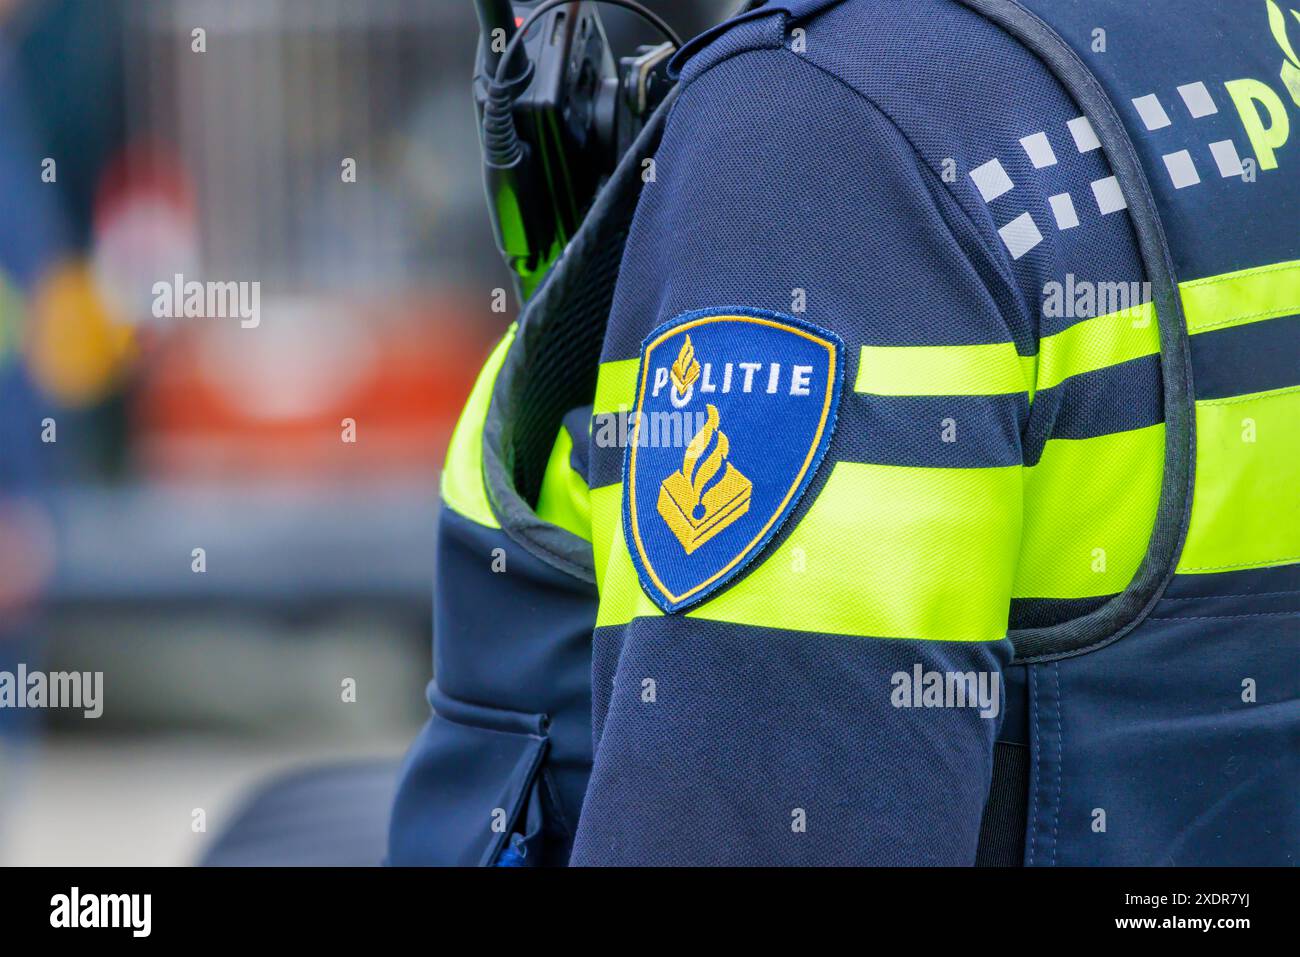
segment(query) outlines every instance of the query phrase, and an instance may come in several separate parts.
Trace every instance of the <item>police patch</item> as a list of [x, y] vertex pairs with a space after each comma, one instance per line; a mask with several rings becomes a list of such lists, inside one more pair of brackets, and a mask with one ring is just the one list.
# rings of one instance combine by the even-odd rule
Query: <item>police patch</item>
[[758, 311], [729, 309], [687, 313], [657, 328], [643, 343], [635, 408], [624, 463], [624, 534], [644, 591], [669, 613], [695, 604], [728, 582], [756, 557], [795, 507], [817, 469], [833, 430], [843, 374], [843, 345], [835, 334], [792, 317]]

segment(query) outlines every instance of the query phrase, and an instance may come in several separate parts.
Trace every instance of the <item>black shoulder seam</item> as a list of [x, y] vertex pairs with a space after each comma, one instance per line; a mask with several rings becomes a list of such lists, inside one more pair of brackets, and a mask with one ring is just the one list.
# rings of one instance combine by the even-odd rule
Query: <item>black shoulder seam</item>
[[1005, 30], [1039, 58], [1073, 97], [1091, 122], [1126, 200], [1153, 295], [1159, 328], [1166, 429], [1165, 461], [1156, 520], [1143, 561], [1127, 589], [1095, 611], [1075, 620], [1044, 628], [1015, 630], [1010, 633], [1018, 663], [1040, 662], [1081, 654], [1105, 646], [1123, 637], [1147, 617], [1174, 575], [1189, 521], [1194, 471], [1194, 399], [1190, 369], [1190, 350], [1176, 274], [1164, 229], [1145, 173], [1129, 135], [1103, 86], [1070, 46], [1048, 25], [1015, 0], [956, 0]]

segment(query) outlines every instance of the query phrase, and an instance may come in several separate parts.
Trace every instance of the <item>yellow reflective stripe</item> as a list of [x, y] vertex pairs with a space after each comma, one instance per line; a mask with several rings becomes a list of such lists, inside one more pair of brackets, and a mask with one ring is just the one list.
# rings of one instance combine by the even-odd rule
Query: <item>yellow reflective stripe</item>
[[1132, 308], [1088, 319], [1040, 340], [1037, 385], [1038, 390], [1051, 388], [1074, 376], [1098, 370], [1159, 352], [1159, 333], [1153, 305], [1149, 302]]
[[463, 516], [488, 527], [500, 528], [489, 504], [482, 473], [482, 433], [495, 381], [515, 335], [516, 327], [513, 323], [489, 356], [477, 379], [464, 409], [455, 427], [445, 459], [441, 479], [441, 495], [445, 504]]
[[608, 487], [614, 490], [612, 534], [605, 539], [604, 560], [597, 568], [597, 576], [600, 600], [597, 612], [596, 627], [625, 624], [636, 618], [647, 617], [659, 617], [664, 614], [645, 593], [631, 559], [623, 533], [620, 508], [622, 488], [621, 484]]
[[1180, 290], [1189, 333], [1193, 334], [1300, 313], [1300, 261], [1291, 261], [1180, 283]]
[[990, 344], [923, 346], [861, 346], [855, 392], [886, 396], [998, 395], [1028, 391], [1032, 386], [1032, 357], [1021, 357], [1012, 342]]
[[546, 522], [561, 527], [586, 540], [591, 540], [591, 522], [590, 495], [585, 481], [570, 465], [573, 442], [567, 428], [561, 427], [543, 476], [536, 511], [537, 516]]
[[[1024, 470], [1024, 531], [1011, 594], [1017, 597], [1078, 598], [1117, 593], [1127, 587], [1145, 555], [1159, 500], [1166, 429], [1160, 425], [1083, 440], [1050, 439], [1038, 464]], [[1300, 427], [1300, 387], [1197, 403], [1198, 457], [1191, 525], [1178, 570], [1195, 574], [1300, 562]], [[1085, 321], [1041, 341], [1037, 357], [1018, 357], [1013, 345], [862, 347], [855, 390], [880, 395], [998, 395], [1054, 387], [1071, 377], [1159, 353], [1159, 332], [1151, 302]], [[1300, 313], [1300, 260], [1186, 282], [1179, 286], [1190, 335]], [[698, 617], [782, 627], [796, 616], [778, 606], [801, 588], [814, 595], [821, 586], [813, 579], [784, 578], [776, 555], [785, 555], [804, 531], [803, 525], [747, 579], [688, 614]], [[610, 486], [612, 523], [601, 566], [610, 575], [601, 606], [602, 624], [621, 623], [636, 615], [660, 613], [644, 596], [623, 544], [618, 509], [620, 486]], [[789, 627], [836, 633], [892, 635], [887, 614], [878, 619], [838, 605], [832, 575], [831, 596], [807, 611], [796, 602], [785, 603], [806, 616]], [[602, 366], [599, 411], [632, 405], [636, 360]], [[850, 541], [868, 534], [853, 520], [837, 519], [828, 532]], [[804, 522], [826, 513], [819, 499]], [[896, 501], [909, 502], [912, 488], [895, 491]], [[855, 551], [848, 563], [860, 569], [867, 563]], [[875, 467], [840, 463], [837, 470]], [[902, 584], [892, 594], [907, 594]]]
[[1194, 496], [1188, 533], [1177, 571], [1181, 573], [1211, 573], [1300, 562], [1300, 386], [1258, 393], [1196, 402], [1197, 454]]
[[630, 409], [635, 401], [639, 358], [602, 363], [600, 366], [592, 414], [615, 412], [624, 409]]
[[[1088, 319], [1040, 340], [1038, 356], [1019, 356], [1012, 343], [970, 345], [862, 346], [855, 388], [857, 392], [886, 396], [992, 395], [1051, 388], [1071, 377], [1159, 353], [1159, 334], [1153, 302], [1147, 303]], [[1300, 313], [1300, 260], [1183, 282], [1180, 288], [1190, 334]]]
[[[1022, 485], [1020, 467], [973, 469], [914, 468], [839, 462], [806, 515], [781, 546], [761, 557], [761, 564], [739, 582], [687, 613], [687, 617], [761, 627], [853, 636], [964, 641], [996, 640], [1005, 636], [1009, 593], [1019, 539]], [[608, 515], [597, 524], [613, 531], [604, 553], [598, 625], [622, 624], [638, 616], [661, 614], [640, 589], [618, 522]], [[604, 508], [617, 508], [618, 497], [611, 496]]]
[[[1189, 528], [1177, 571], [1186, 574], [1205, 574], [1300, 562], [1300, 425], [1300, 386], [1196, 402], [1197, 448], [1194, 494]], [[1184, 282], [1180, 286], [1189, 331], [1192, 335], [1300, 313], [1300, 261], [1290, 261]]]
[[1037, 356], [1020, 356], [1012, 343], [932, 346], [862, 346], [855, 388], [857, 392], [885, 396], [995, 395], [1025, 393], [1032, 399], [1036, 391], [1053, 387], [1069, 378], [1159, 352], [1159, 335], [1153, 306], [1150, 302], [1083, 321], [1041, 340]]
[[[611, 561], [611, 552], [616, 546], [621, 547], [623, 540], [621, 514], [622, 484], [617, 483], [591, 489], [590, 495], [592, 522], [592, 538], [594, 567], [597, 586], [602, 596], [602, 608], [604, 607], [607, 578], [606, 571]], [[634, 584], [637, 577], [633, 573]]]
[[1024, 470], [1026, 513], [1013, 597], [1078, 598], [1118, 593], [1127, 587], [1145, 554], [1158, 506], [1162, 476], [1158, 464], [1163, 461], [1165, 426], [1160, 425], [1084, 439], [1054, 439], [1046, 443], [1040, 462]]

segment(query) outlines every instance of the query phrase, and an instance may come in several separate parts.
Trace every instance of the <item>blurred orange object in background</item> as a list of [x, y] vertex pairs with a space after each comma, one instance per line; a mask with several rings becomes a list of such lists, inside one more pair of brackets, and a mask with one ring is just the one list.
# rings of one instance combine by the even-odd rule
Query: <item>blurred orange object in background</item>
[[[144, 471], [156, 478], [295, 475], [310, 480], [378, 472], [422, 472], [431, 476], [439, 465], [456, 418], [490, 344], [490, 326], [461, 300], [428, 296], [389, 303], [344, 303], [307, 300], [263, 302], [264, 319], [257, 328], [243, 329], [235, 319], [171, 320], [178, 325], [165, 335], [133, 395], [132, 414], [138, 460]], [[348, 441], [347, 420], [354, 422], [355, 441]]]

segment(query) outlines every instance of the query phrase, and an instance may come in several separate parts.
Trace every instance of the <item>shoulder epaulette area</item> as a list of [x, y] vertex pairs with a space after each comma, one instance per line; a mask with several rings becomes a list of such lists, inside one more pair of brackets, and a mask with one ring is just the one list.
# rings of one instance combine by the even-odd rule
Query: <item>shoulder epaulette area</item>
[[787, 29], [791, 22], [810, 18], [825, 9], [838, 5], [844, 0], [775, 0], [724, 21], [688, 41], [674, 56], [670, 64], [670, 73], [686, 83], [714, 64], [728, 57], [747, 50], [780, 48], [783, 44]]

